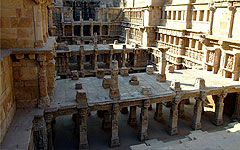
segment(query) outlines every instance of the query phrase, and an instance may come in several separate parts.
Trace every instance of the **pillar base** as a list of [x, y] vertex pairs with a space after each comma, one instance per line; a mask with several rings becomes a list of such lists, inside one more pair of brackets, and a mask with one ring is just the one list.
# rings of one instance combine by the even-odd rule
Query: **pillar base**
[[168, 130], [169, 135], [173, 136], [174, 135], [178, 134], [178, 130], [176, 126], [175, 128], [169, 127]]
[[217, 126], [224, 124], [223, 123], [223, 119], [214, 119], [212, 122]]
[[149, 139], [148, 134], [146, 133], [139, 133], [138, 137], [140, 141], [144, 141]]
[[112, 147], [116, 147], [120, 146], [119, 137], [113, 138], [111, 136], [110, 145], [111, 149]]
[[129, 108], [125, 107], [123, 108], [122, 108], [120, 112], [123, 114], [128, 114], [128, 109]]
[[201, 123], [197, 123], [199, 124], [193, 124], [192, 127], [194, 130], [200, 130], [202, 128]]
[[79, 144], [79, 150], [88, 150], [89, 148], [88, 144]]
[[38, 107], [41, 108], [45, 108], [50, 106], [50, 100], [49, 96], [44, 96], [46, 97], [40, 97], [40, 99], [38, 101]]

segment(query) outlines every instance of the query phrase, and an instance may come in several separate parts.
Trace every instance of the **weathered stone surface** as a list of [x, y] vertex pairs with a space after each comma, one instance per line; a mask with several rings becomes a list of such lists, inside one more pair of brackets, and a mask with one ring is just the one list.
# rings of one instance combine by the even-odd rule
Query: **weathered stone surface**
[[88, 103], [87, 102], [87, 96], [85, 91], [83, 90], [77, 90], [76, 98], [76, 102], [82, 104]]
[[147, 74], [152, 75], [154, 73], [154, 69], [153, 65], [147, 65], [146, 70]]
[[97, 75], [97, 78], [101, 79], [104, 78], [105, 74], [105, 73], [104, 69], [98, 69], [96, 75], [97, 73], [96, 77]]
[[104, 77], [103, 81], [102, 82], [102, 87], [105, 88], [103, 89], [110, 88], [111, 80], [111, 78], [109, 77]]

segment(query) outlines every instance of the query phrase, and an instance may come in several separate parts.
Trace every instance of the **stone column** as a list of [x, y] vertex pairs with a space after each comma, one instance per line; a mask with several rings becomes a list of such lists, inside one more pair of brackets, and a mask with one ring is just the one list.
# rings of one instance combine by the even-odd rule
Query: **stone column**
[[34, 120], [33, 121], [33, 132], [34, 144], [36, 149], [47, 150], [48, 150], [48, 140], [46, 124], [43, 116], [35, 116]]
[[126, 51], [126, 45], [124, 43], [123, 47], [122, 60], [122, 67], [126, 67], [126, 57], [125, 59]]
[[158, 48], [161, 54], [160, 54], [161, 56], [159, 66], [159, 72], [157, 77], [157, 81], [161, 82], [165, 82], [166, 80], [166, 76], [165, 71], [167, 63], [166, 58], [166, 50], [167, 52], [168, 48]]
[[184, 110], [185, 100], [182, 100], [179, 105], [179, 115], [178, 113], [179, 117], [180, 118], [184, 118]]
[[43, 21], [42, 17], [41, 6], [39, 5], [35, 5], [37, 6], [33, 6], [34, 20], [34, 28], [35, 34], [34, 32], [35, 36], [35, 41], [34, 46], [37, 47], [44, 47], [43, 34], [42, 19]]
[[48, 95], [47, 87], [47, 83], [46, 68], [47, 64], [46, 55], [41, 55], [39, 54], [37, 58], [37, 60], [39, 63], [39, 79], [38, 77], [39, 85], [39, 94], [38, 107], [40, 108], [44, 108], [50, 106], [50, 99]]
[[74, 24], [72, 23], [71, 27], [72, 25], [72, 37], [74, 37]]
[[176, 94], [176, 95], [173, 100], [172, 103], [172, 104], [169, 117], [169, 124], [168, 131], [171, 136], [177, 134], [178, 134], [178, 106], [181, 101], [181, 91], [180, 82], [173, 80], [171, 83], [170, 89], [174, 91]]
[[126, 34], [125, 38], [127, 38], [125, 40], [125, 44], [129, 44], [129, 37], [130, 29], [129, 28], [125, 28], [125, 32]]
[[102, 36], [102, 24], [100, 24], [100, 36]]
[[[80, 45], [80, 60], [79, 64], [80, 68], [79, 67], [80, 73], [80, 75], [83, 77], [84, 76], [84, 56], [85, 58], [84, 51], [84, 46], [82, 45]], [[83, 75], [83, 76], [82, 76], [82, 75]]]
[[236, 11], [236, 7], [231, 6], [227, 8], [231, 11], [231, 16], [230, 20], [229, 25], [228, 38], [232, 38], [232, 34], [234, 19], [235, 13]]
[[52, 128], [53, 122], [52, 123], [53, 119], [53, 115], [51, 114], [46, 114], [45, 116], [46, 124], [48, 139], [48, 150], [53, 150], [54, 149], [53, 144], [53, 126]]
[[83, 24], [81, 24], [80, 27], [81, 37], [83, 37], [84, 36], [83, 31]]
[[118, 131], [118, 116], [119, 108], [119, 104], [113, 104], [113, 108], [111, 114], [111, 136], [110, 143], [110, 147], [116, 147], [120, 145]]
[[137, 67], [137, 58], [138, 52], [135, 48], [134, 53], [134, 67]]
[[94, 51], [94, 71], [97, 71], [98, 67], [97, 56], [98, 58], [98, 52], [96, 48]]
[[240, 122], [240, 92], [236, 94], [236, 98], [235, 107], [234, 113], [232, 117], [232, 119], [238, 119]]
[[80, 109], [78, 113], [79, 113], [79, 131], [78, 129], [79, 133], [79, 149], [87, 149], [89, 148], [88, 144], [87, 133], [87, 119], [88, 115], [87, 110], [86, 108], [81, 108], [83, 109]]
[[109, 55], [109, 69], [112, 69], [112, 63], [113, 49], [113, 45], [109, 45], [109, 50], [110, 48]]
[[141, 108], [140, 121], [140, 125], [139, 130], [138, 137], [140, 141], [143, 141], [148, 139], [148, 107], [150, 106], [149, 101], [150, 100], [146, 100], [144, 101], [143, 102], [143, 106]]
[[62, 23], [62, 36], [65, 36], [65, 27]]
[[214, 18], [214, 13], [216, 9], [215, 7], [210, 7], [210, 25], [209, 34], [212, 35], [213, 22]]
[[162, 111], [162, 103], [156, 103], [156, 111], [154, 115], [154, 119], [157, 121], [159, 121], [163, 118]]
[[132, 126], [136, 126], [137, 124], [136, 111], [136, 106], [130, 106], [130, 112], [128, 120], [128, 124]]
[[103, 113], [103, 118], [102, 127], [103, 129], [107, 129], [111, 127], [110, 114], [108, 110], [104, 110]]
[[111, 82], [110, 86], [109, 97], [113, 100], [120, 100], [120, 92], [118, 86], [118, 71], [119, 73], [118, 66], [118, 62], [115, 60], [112, 61], [111, 77]]
[[93, 36], [94, 35], [93, 30], [93, 24], [91, 22], [91, 29], [90, 27], [91, 32], [91, 36]]
[[215, 102], [215, 107], [216, 105], [215, 109], [215, 113], [214, 120], [213, 119], [214, 124], [218, 126], [218, 125], [222, 125], [223, 123], [223, 115], [224, 103], [224, 99], [227, 95], [227, 91], [225, 90], [219, 95], [213, 95], [212, 97]]
[[194, 130], [198, 130], [201, 129], [201, 118], [203, 105], [203, 101], [207, 100], [206, 99], [206, 95], [207, 97], [205, 90], [205, 80], [201, 78], [197, 78], [195, 84], [195, 88], [199, 89], [200, 93], [199, 91], [199, 96], [195, 98], [196, 100], [196, 102], [194, 108], [194, 113], [192, 123], [192, 127]]

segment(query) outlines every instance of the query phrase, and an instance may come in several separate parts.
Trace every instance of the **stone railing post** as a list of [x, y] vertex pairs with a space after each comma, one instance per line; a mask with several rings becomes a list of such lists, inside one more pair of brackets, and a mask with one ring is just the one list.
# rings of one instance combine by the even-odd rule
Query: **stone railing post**
[[141, 108], [140, 121], [140, 126], [139, 130], [138, 137], [140, 141], [143, 141], [148, 139], [148, 109], [150, 105], [149, 100], [145, 100], [144, 102], [143, 100], [143, 104]]
[[194, 130], [198, 130], [201, 129], [202, 125], [201, 127], [201, 117], [202, 113], [203, 103], [206, 99], [206, 95], [207, 97], [205, 90], [205, 80], [201, 78], [197, 78], [195, 84], [195, 88], [199, 89], [199, 96], [195, 98], [196, 100], [196, 102], [194, 108], [194, 113], [192, 123], [192, 127]]
[[52, 128], [53, 115], [51, 114], [46, 114], [45, 117], [47, 130], [48, 140], [48, 150], [53, 150], [54, 149], [53, 144], [53, 126]]
[[111, 114], [111, 136], [110, 143], [110, 147], [116, 147], [120, 145], [118, 130], [118, 118], [119, 108], [119, 104], [115, 103], [117, 104], [113, 104], [113, 106]]
[[157, 77], [157, 81], [162, 82], [166, 82], [166, 76], [165, 72], [167, 63], [166, 58], [166, 51], [170, 48], [158, 48], [161, 54], [161, 56], [159, 66], [159, 72]]
[[118, 71], [119, 73], [118, 66], [118, 61], [114, 60], [112, 62], [111, 77], [111, 82], [110, 86], [109, 97], [113, 100], [120, 100], [120, 92], [118, 86]]
[[176, 94], [172, 102], [172, 106], [170, 111], [169, 122], [168, 131], [171, 136], [177, 134], [178, 134], [178, 106], [181, 101], [181, 96], [182, 90], [181, 92], [180, 82], [179, 82], [175, 80], [173, 80], [170, 87]]
[[41, 54], [41, 55], [39, 54], [37, 58], [37, 60], [39, 63], [39, 77], [38, 75], [39, 79], [38, 78], [39, 82], [39, 94], [38, 107], [40, 108], [44, 108], [50, 106], [50, 99], [48, 95], [47, 87], [47, 83], [46, 68], [47, 68], [46, 55]]
[[223, 92], [219, 95], [213, 95], [212, 97], [215, 102], [215, 114], [214, 118], [213, 123], [218, 126], [218, 125], [222, 125], [223, 123], [223, 115], [224, 103], [224, 99], [227, 95], [227, 90], [223, 90]]
[[33, 123], [33, 132], [34, 142], [35, 146], [37, 149], [48, 150], [48, 139], [47, 132], [46, 123], [43, 116], [35, 116]]
[[79, 119], [78, 117], [79, 121], [78, 119], [79, 123], [79, 131], [78, 129], [79, 133], [79, 149], [87, 149], [89, 148], [88, 144], [87, 131], [87, 121], [88, 113], [87, 108], [81, 108], [81, 110], [80, 108], [78, 112], [79, 116], [78, 115]]

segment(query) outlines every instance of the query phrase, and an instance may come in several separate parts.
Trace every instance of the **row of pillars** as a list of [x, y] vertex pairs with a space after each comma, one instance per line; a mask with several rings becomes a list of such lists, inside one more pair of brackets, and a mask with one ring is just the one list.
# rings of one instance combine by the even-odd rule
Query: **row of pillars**
[[[103, 36], [104, 35], [109, 36], [110, 34], [110, 26], [105, 25], [99, 25], [99, 29], [100, 27], [99, 32], [99, 36]], [[90, 36], [94, 36], [94, 29], [93, 31], [94, 25], [92, 24], [90, 25], [79, 25], [80, 27], [80, 36], [83, 37], [84, 37], [84, 28], [83, 30], [84, 26], [90, 26]], [[63, 31], [63, 36], [65, 36], [65, 26], [69, 26], [67, 25], [62, 25], [62, 31], [63, 29], [62, 33]], [[74, 37], [74, 26], [73, 24], [71, 25], [72, 29], [72, 37]], [[103, 26], [105, 26], [105, 27], [107, 31], [106, 33], [108, 34], [104, 34], [102, 33], [103, 29]]]
[[[119, 135], [118, 130], [118, 114], [121, 109], [120, 104], [116, 103], [112, 105], [112, 110], [103, 110], [101, 114], [103, 118], [102, 127], [104, 129], [111, 128], [110, 147], [116, 147], [120, 145]], [[44, 125], [44, 120], [42, 119], [36, 120], [37, 126], [34, 127], [34, 130], [37, 134], [35, 138], [39, 138], [41, 139], [37, 145], [43, 149], [53, 149], [53, 124], [54, 120], [53, 115], [49, 114], [45, 116], [46, 125]], [[170, 135], [178, 134], [178, 118], [181, 117], [182, 106], [184, 105], [184, 100], [181, 99], [181, 95], [182, 93], [181, 88], [177, 87], [181, 84], [178, 82], [173, 82], [170, 88], [175, 91], [176, 95], [171, 102], [171, 107], [170, 111], [168, 131]], [[130, 114], [128, 120], [128, 124], [132, 126], [137, 126], [137, 115], [136, 111], [137, 107], [141, 108], [139, 129], [138, 136], [139, 140], [143, 141], [148, 139], [148, 114], [149, 106], [151, 105], [149, 100], [144, 100], [140, 106], [130, 106]], [[79, 149], [88, 149], [87, 126], [87, 118], [89, 113], [88, 108], [81, 108], [76, 115], [76, 122], [77, 132], [79, 136]], [[206, 93], [204, 89], [204, 79], [197, 79], [195, 86], [200, 86], [200, 92], [199, 96], [195, 97], [196, 102], [194, 108], [194, 113], [192, 121], [192, 128], [195, 130], [201, 129], [201, 118], [203, 107], [203, 103], [206, 99]], [[227, 90], [223, 90], [221, 94], [212, 96], [216, 104], [215, 114], [213, 122], [215, 125], [219, 125], [223, 124], [223, 117], [224, 99], [227, 94]], [[163, 117], [162, 108], [164, 103], [156, 103], [156, 110], [153, 118], [157, 121], [161, 121]], [[240, 102], [239, 97], [240, 93], [238, 93], [237, 99], [237, 103], [238, 107]], [[237, 108], [236, 112], [240, 113], [239, 108]], [[238, 118], [240, 115], [238, 114]]]

